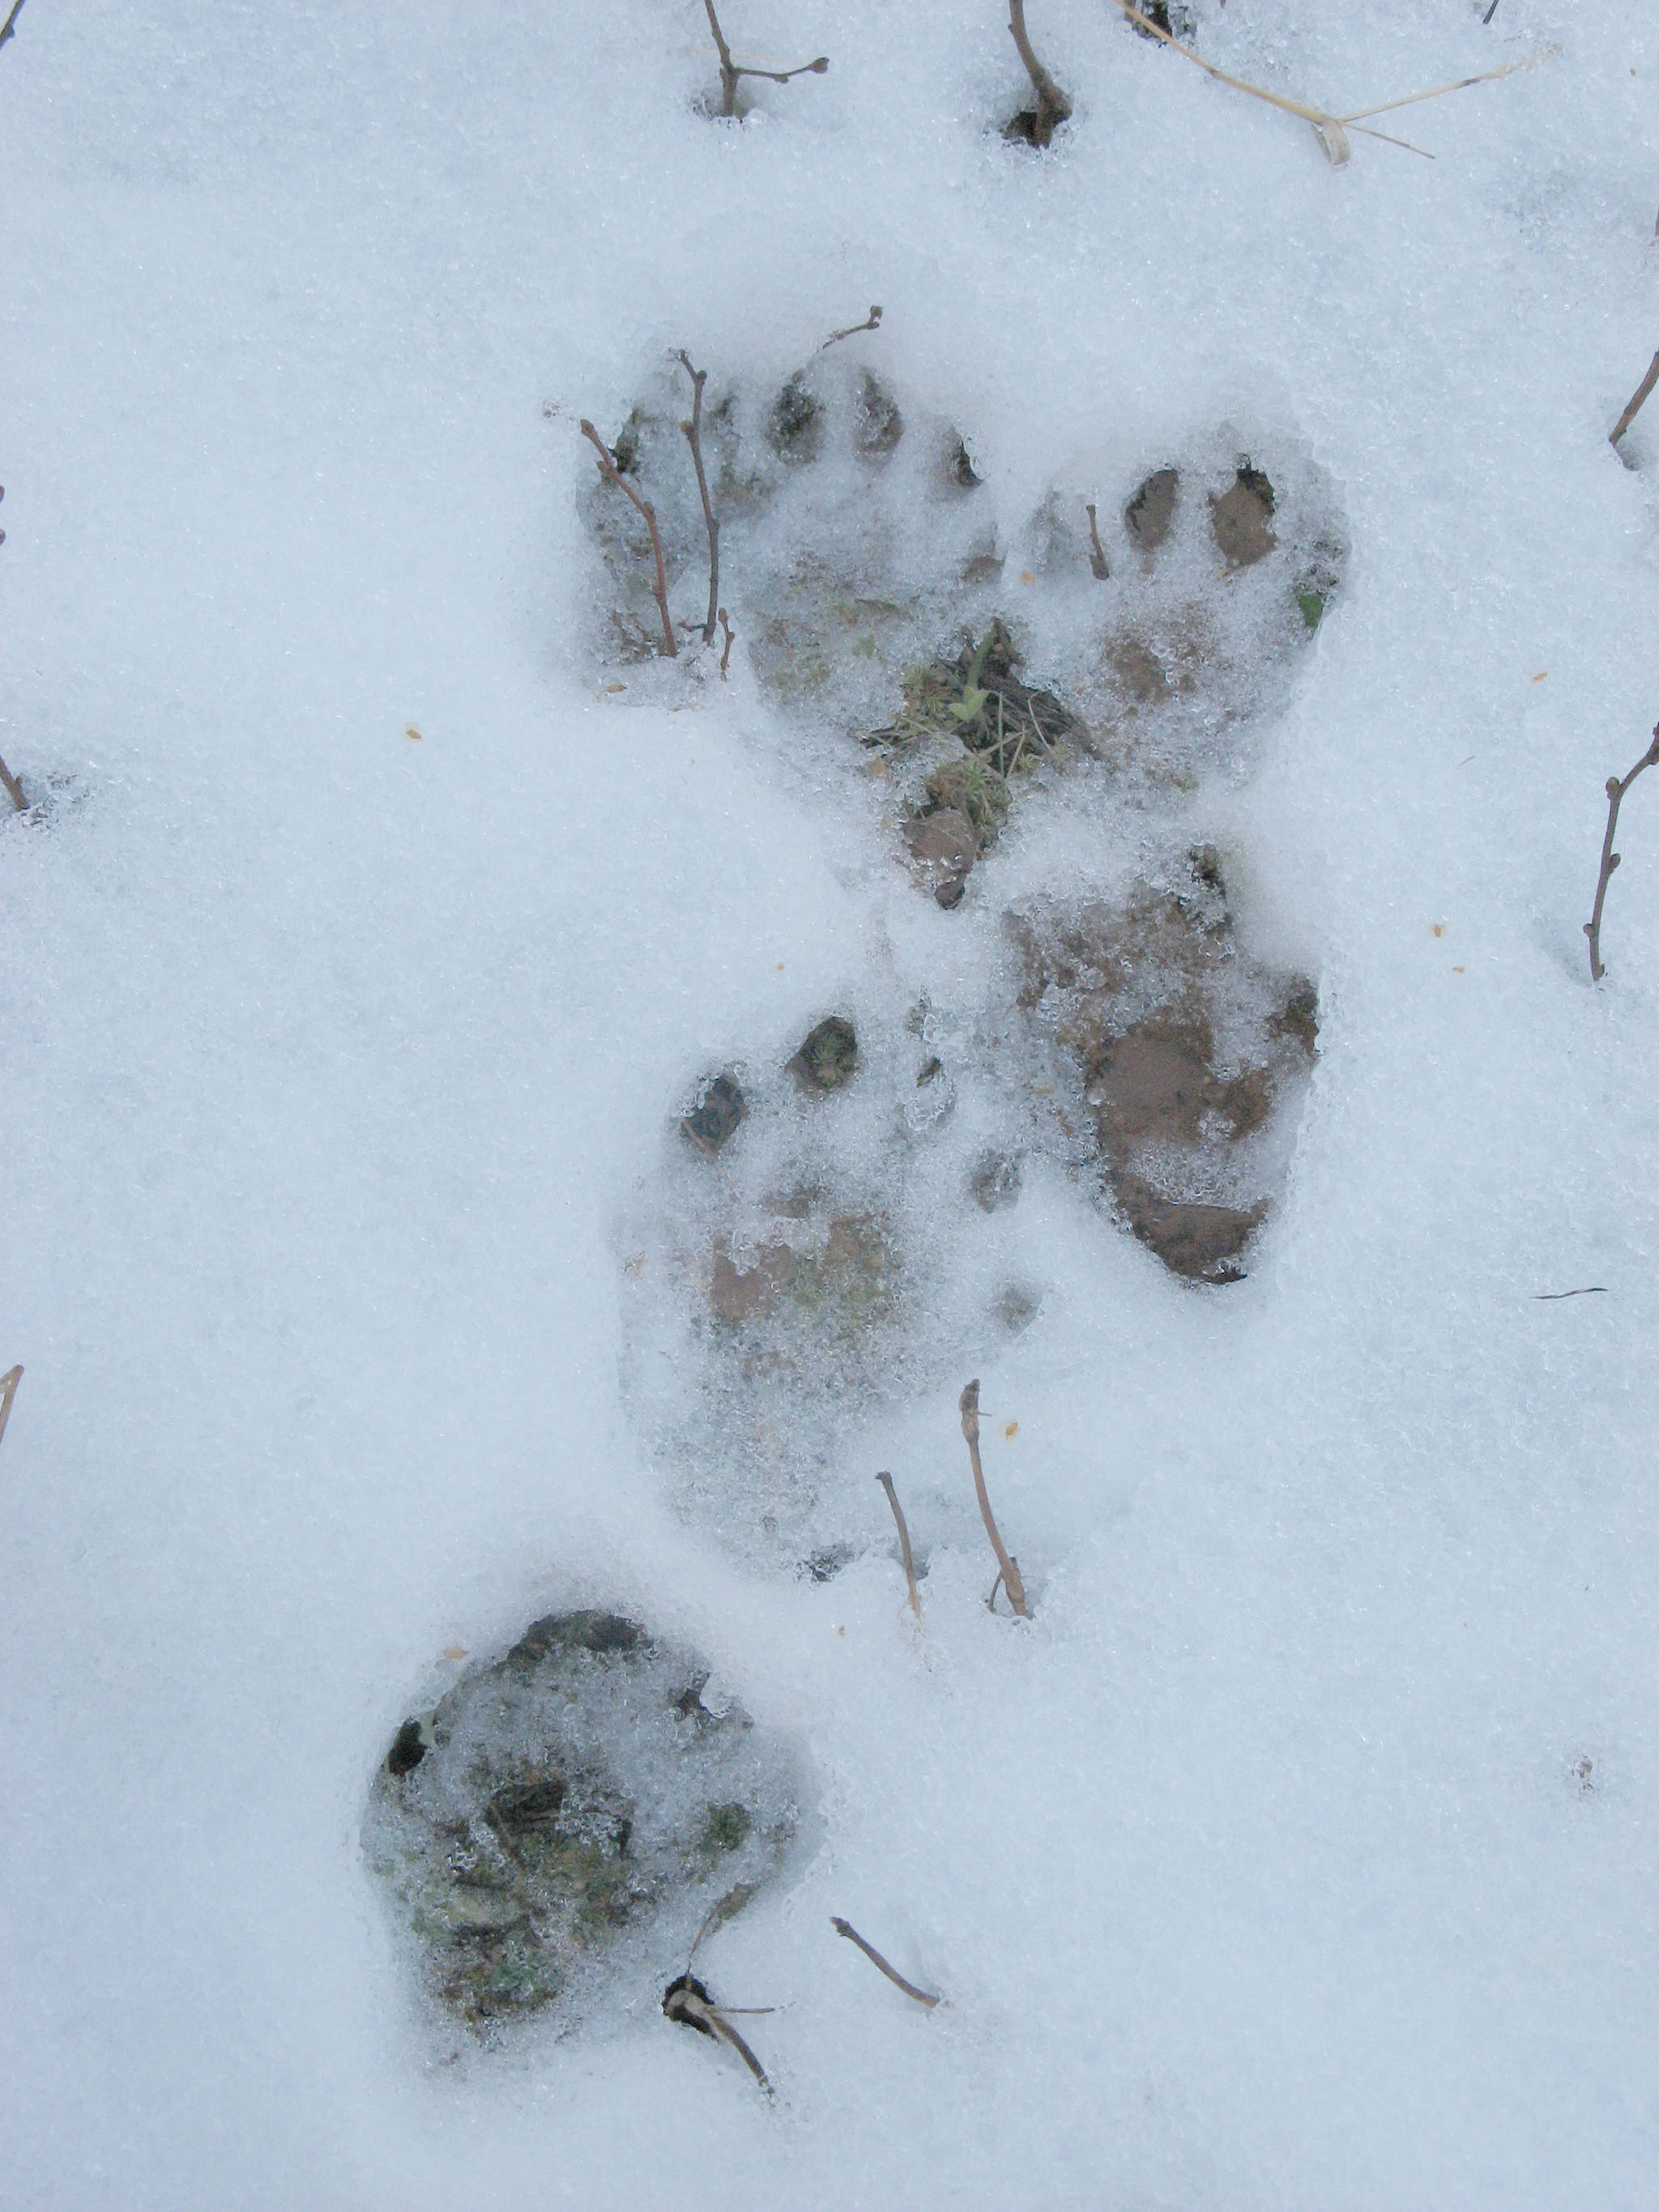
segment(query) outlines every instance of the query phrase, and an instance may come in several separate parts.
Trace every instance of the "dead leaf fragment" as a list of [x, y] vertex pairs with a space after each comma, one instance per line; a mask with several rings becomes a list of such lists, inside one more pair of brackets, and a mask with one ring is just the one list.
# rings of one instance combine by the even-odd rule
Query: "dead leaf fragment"
[[421, 741], [422, 734], [418, 728], [411, 723], [406, 726], [404, 733], [407, 739], [416, 741]]

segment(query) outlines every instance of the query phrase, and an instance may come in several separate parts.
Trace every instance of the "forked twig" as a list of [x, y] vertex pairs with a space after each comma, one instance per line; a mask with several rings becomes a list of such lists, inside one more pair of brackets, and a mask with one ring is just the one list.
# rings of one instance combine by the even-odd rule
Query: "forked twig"
[[875, 1478], [884, 1488], [896, 1523], [908, 1591], [908, 1600], [917, 1624], [921, 1623], [921, 1609], [911, 1546], [905, 1517], [898, 1500], [890, 1473], [882, 1472]]
[[0, 1438], [3, 1438], [15, 1395], [24, 1370], [21, 1364], [15, 1364], [0, 1378]]
[[[976, 1378], [965, 1386], [959, 1401], [963, 1432], [967, 1443], [980, 1510], [988, 1536], [999, 1562], [1000, 1583], [1006, 1590], [1012, 1610], [1018, 1618], [1030, 1619], [1023, 1582], [1017, 1563], [1005, 1547], [994, 1517], [984, 1479], [979, 1448], [979, 1382]], [[994, 1604], [996, 1587], [994, 1583], [990, 1603]]]
[[873, 304], [865, 322], [833, 332], [819, 348], [820, 351], [827, 349], [830, 345], [861, 332], [878, 329], [882, 319], [883, 307]]
[[1069, 118], [1073, 110], [1070, 101], [1037, 57], [1032, 46], [1025, 25], [1024, 0], [1009, 0], [1009, 28], [1036, 94], [1036, 106], [1031, 130], [1032, 143], [1041, 149], [1049, 146], [1056, 126]]
[[[1659, 352], [1656, 352], [1651, 364], [1609, 435], [1609, 442], [1616, 447], [1625, 433], [1659, 381]], [[1659, 225], [1656, 225], [1656, 235], [1659, 237]]]
[[1089, 519], [1091, 548], [1090, 558], [1091, 572], [1097, 580], [1106, 580], [1109, 576], [1109, 566], [1098, 533], [1096, 504], [1085, 502], [1085, 512]]
[[1422, 92], [1342, 115], [1332, 114], [1227, 73], [1205, 59], [1146, 15], [1130, 0], [1115, 0], [1123, 15], [1148, 35], [1182, 53], [1214, 79], [1309, 122], [1334, 167], [1345, 166], [1351, 155], [1346, 133], [1349, 129], [1432, 160], [1426, 150], [1368, 126], [1366, 118], [1531, 69], [1558, 50], [1552, 47], [1538, 56], [1527, 57], [1501, 67]]
[[1605, 785], [1609, 807], [1592, 918], [1583, 927], [1589, 941], [1592, 982], [1599, 981], [1607, 971], [1600, 960], [1599, 937], [1606, 891], [1612, 874], [1620, 863], [1620, 855], [1612, 849], [1620, 808], [1624, 795], [1638, 775], [1648, 768], [1659, 763], [1659, 725], [1656, 725], [1651, 746], [1623, 780], [1610, 777]]
[[665, 568], [654, 507], [635, 492], [618, 471], [613, 457], [591, 422], [584, 418], [580, 422], [580, 432], [594, 446], [603, 473], [621, 489], [645, 519], [650, 536], [655, 569], [654, 593], [661, 618], [665, 641], [663, 651], [667, 657], [677, 657], [678, 649], [668, 606]]
[[727, 678], [729, 661], [734, 634], [725, 607], [718, 609], [718, 618], [724, 635], [725, 643], [720, 665], [720, 673], [723, 680]]
[[712, 643], [715, 630], [718, 608], [719, 555], [719, 526], [714, 511], [701, 448], [701, 409], [708, 372], [694, 368], [686, 352], [681, 349], [677, 356], [693, 381], [694, 403], [691, 418], [680, 425], [690, 444], [703, 508], [709, 545], [709, 594], [708, 616], [702, 632], [704, 644]]
[[723, 2040], [740, 2056], [763, 2091], [769, 2096], [774, 2093], [763, 2066], [739, 2032], [732, 2027], [724, 2009], [714, 2004], [705, 1987], [688, 1973], [670, 1985], [662, 2000], [662, 2011], [671, 2020]]
[[854, 1943], [879, 1970], [886, 1978], [909, 1997], [929, 2008], [936, 2008], [941, 2002], [939, 1996], [922, 1990], [898, 1972], [885, 1958], [842, 1917], [831, 1915], [831, 1923], [838, 1935]]
[[721, 86], [721, 116], [727, 118], [735, 115], [737, 87], [741, 77], [754, 76], [781, 84], [803, 73], [826, 74], [830, 65], [827, 57], [821, 56], [793, 70], [780, 71], [734, 64], [711, 0], [705, 0], [705, 8], [718, 53]]
[[29, 803], [20, 781], [9, 771], [3, 761], [0, 758], [0, 783], [16, 811], [21, 812], [28, 810]]

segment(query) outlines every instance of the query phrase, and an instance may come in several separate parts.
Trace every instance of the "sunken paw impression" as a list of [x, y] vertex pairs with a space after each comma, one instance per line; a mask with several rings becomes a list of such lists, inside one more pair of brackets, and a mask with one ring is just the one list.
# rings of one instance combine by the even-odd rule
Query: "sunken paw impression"
[[[1287, 1178], [1318, 1042], [1315, 983], [1255, 954], [1201, 826], [1259, 759], [1344, 582], [1347, 537], [1334, 487], [1292, 438], [1232, 424], [1170, 437], [1163, 452], [1073, 461], [1029, 512], [1001, 514], [996, 461], [919, 394], [832, 345], [786, 376], [707, 380], [699, 422], [708, 507], [689, 453], [689, 374], [678, 365], [647, 386], [614, 445], [615, 467], [656, 511], [667, 593], [686, 636], [702, 628], [715, 517], [720, 599], [771, 719], [920, 895], [942, 913], [836, 1008], [804, 1010], [798, 1036], [690, 1072], [659, 1161], [618, 1236], [626, 1285], [625, 1397], [679, 1504], [743, 1554], [829, 1572], [862, 1524], [841, 1489], [848, 1426], [927, 1389], [1040, 1316], [1043, 1269], [1020, 1200], [1033, 1176], [1083, 1189], [1183, 1284], [1218, 1287], [1244, 1277]], [[654, 554], [636, 506], [601, 477], [582, 495], [605, 577], [599, 598], [610, 643], [626, 654], [653, 652]]]
[[452, 2015], [485, 2037], [539, 2012], [564, 2019], [597, 2001], [611, 1984], [627, 1990], [681, 1961], [711, 1910], [730, 1917], [783, 1869], [798, 1827], [799, 1777], [793, 1753], [755, 1726], [694, 1656], [619, 1614], [590, 1610], [550, 1614], [534, 1622], [501, 1659], [471, 1671], [427, 1710], [403, 1723], [372, 1784], [362, 1841], [425, 1990]]

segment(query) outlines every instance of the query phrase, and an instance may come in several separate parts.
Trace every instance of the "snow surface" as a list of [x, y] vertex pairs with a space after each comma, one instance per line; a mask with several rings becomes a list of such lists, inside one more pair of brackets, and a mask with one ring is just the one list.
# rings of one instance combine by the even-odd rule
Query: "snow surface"
[[[4, 1656], [5, 2202], [27, 2207], [1020, 2206], [1641, 2206], [1656, 2193], [1656, 1368], [1643, 1282], [1659, 1240], [1659, 789], [1629, 798], [1595, 992], [1583, 945], [1605, 800], [1652, 726], [1659, 402], [1613, 453], [1606, 434], [1655, 347], [1657, 25], [1629, 0], [1390, 1], [1200, 0], [1203, 51], [1243, 76], [1352, 109], [1559, 44], [1539, 70], [1382, 119], [1436, 160], [1363, 140], [1335, 173], [1307, 129], [1129, 33], [1103, 0], [1033, 0], [1032, 32], [1077, 112], [1046, 159], [995, 137], [1024, 89], [999, 5], [731, 3], [738, 53], [833, 60], [725, 128], [695, 112], [714, 76], [701, 7], [32, 5], [0, 58], [6, 372], [2, 753], [51, 808], [1, 826], [5, 1259], [0, 1358], [27, 1369], [0, 1455]], [[1237, 1288], [1178, 1283], [1063, 1175], [1033, 1176], [1011, 1219], [1044, 1271], [1038, 1319], [1012, 1343], [966, 1342], [950, 1383], [848, 1419], [842, 1465], [865, 1548], [823, 1585], [740, 1559], [676, 1499], [624, 1404], [623, 1226], [694, 1080], [735, 1048], [788, 1050], [821, 1013], [914, 975], [945, 1001], [985, 941], [916, 894], [830, 755], [754, 685], [601, 664], [580, 415], [613, 433], [671, 345], [728, 374], [788, 367], [880, 300], [862, 357], [963, 429], [1006, 532], [1081, 470], [1115, 483], [1237, 421], [1293, 443], [1336, 489], [1351, 548], [1343, 588], [1247, 775], [1212, 780], [1169, 820], [1232, 854], [1258, 939], [1320, 979], [1322, 1045], [1285, 1195]], [[815, 1776], [815, 1854], [707, 1946], [698, 1967], [726, 2001], [782, 2008], [750, 2025], [778, 2098], [639, 1990], [578, 2037], [457, 2055], [422, 2012], [359, 1840], [374, 1765], [447, 1647], [487, 1656], [561, 1602], [620, 1607], [697, 1650]], [[1030, 1630], [988, 1617], [954, 1392], [980, 1369], [991, 1491], [1036, 1601]], [[918, 1646], [871, 1474], [886, 1466], [931, 1549]], [[924, 2016], [830, 1931], [836, 1911], [951, 2002]]]

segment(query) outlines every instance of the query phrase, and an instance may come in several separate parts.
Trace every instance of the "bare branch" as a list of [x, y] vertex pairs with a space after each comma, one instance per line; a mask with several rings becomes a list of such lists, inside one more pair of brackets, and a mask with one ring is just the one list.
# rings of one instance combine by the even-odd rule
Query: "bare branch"
[[924, 2006], [932, 2008], [939, 2005], [942, 1998], [920, 1989], [898, 1972], [884, 1956], [842, 1917], [831, 1915], [831, 1924], [840, 1936], [854, 1943], [879, 1970], [885, 1977], [904, 1993]]
[[680, 425], [690, 443], [704, 514], [709, 544], [709, 592], [708, 616], [702, 632], [704, 644], [712, 643], [715, 630], [718, 608], [719, 555], [719, 527], [712, 503], [701, 447], [701, 411], [708, 371], [695, 369], [684, 349], [677, 356], [693, 381], [694, 403], [691, 418]]
[[793, 70], [780, 71], [734, 64], [711, 0], [705, 0], [705, 7], [719, 58], [721, 93], [720, 116], [729, 118], [735, 116], [737, 88], [741, 77], [753, 76], [781, 84], [803, 73], [825, 74], [830, 67], [828, 58], [821, 56]]
[[725, 2041], [741, 2057], [767, 2095], [772, 2095], [771, 2085], [759, 2060], [720, 2008], [714, 2004], [706, 1989], [689, 1973], [670, 1985], [662, 2000], [662, 2010], [667, 2018]]
[[1092, 503], [1086, 503], [1085, 511], [1089, 520], [1091, 549], [1090, 559], [1091, 572], [1097, 580], [1106, 580], [1109, 576], [1109, 566], [1098, 533], [1096, 506]]
[[1036, 56], [1030, 40], [1024, 20], [1024, 0], [1009, 0], [1010, 31], [1036, 93], [1036, 106], [1030, 130], [1031, 143], [1044, 149], [1051, 143], [1054, 129], [1072, 115], [1072, 105]]
[[617, 469], [613, 457], [591, 422], [584, 418], [580, 422], [580, 432], [594, 446], [603, 473], [623, 490], [645, 519], [650, 535], [655, 569], [654, 593], [662, 621], [665, 642], [663, 650], [667, 657], [677, 657], [678, 649], [668, 606], [665, 568], [654, 508], [634, 490]]
[[878, 1474], [876, 1479], [884, 1490], [897, 1527], [908, 1591], [909, 1602], [918, 1626], [921, 1619], [921, 1609], [911, 1546], [905, 1517], [898, 1500], [890, 1473]]
[[[1616, 446], [1659, 381], [1659, 352], [1656, 352], [1646, 374], [1622, 413], [1609, 438], [1609, 443]], [[1659, 235], [1659, 225], [1656, 226], [1656, 235]]]
[[[1610, 805], [1592, 917], [1583, 927], [1589, 940], [1592, 982], [1599, 981], [1607, 971], [1600, 960], [1599, 939], [1605, 896], [1613, 872], [1620, 864], [1620, 857], [1613, 848], [1620, 803], [1630, 787], [1644, 769], [1659, 763], [1659, 725], [1656, 725], [1652, 745], [1622, 781], [1609, 777], [1605, 787]], [[1659, 373], [1659, 358], [1656, 358], [1656, 373]]]
[[0, 1378], [0, 1438], [3, 1435], [17, 1388], [24, 1371], [21, 1364], [15, 1364]]
[[718, 618], [724, 635], [725, 643], [720, 666], [720, 674], [723, 679], [727, 679], [728, 665], [734, 635], [725, 608], [718, 609]]
[[1018, 1566], [1003, 1543], [992, 1512], [983, 1474], [979, 1448], [979, 1383], [976, 1378], [965, 1386], [959, 1401], [963, 1432], [967, 1443], [980, 1510], [988, 1536], [999, 1562], [1001, 1581], [1016, 1616], [1029, 1620], [1030, 1615]]
[[883, 308], [878, 305], [872, 305], [866, 321], [834, 332], [823, 343], [819, 350], [825, 350], [831, 345], [858, 333], [878, 329], [882, 320]]
[[23, 3], [23, 0], [13, 0], [13, 3], [5, 19], [3, 25], [0, 25], [0, 46], [15, 36], [15, 25], [16, 18]]
[[21, 812], [27, 811], [30, 803], [19, 780], [9, 771], [3, 761], [0, 758], [0, 787], [3, 787], [15, 811]]

